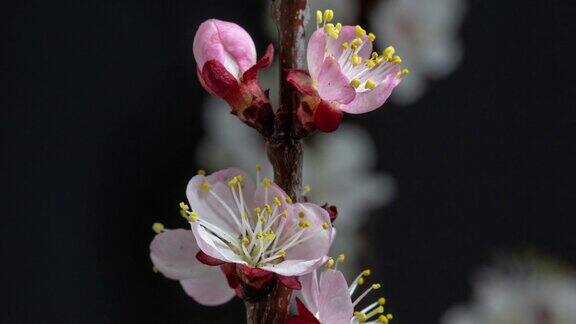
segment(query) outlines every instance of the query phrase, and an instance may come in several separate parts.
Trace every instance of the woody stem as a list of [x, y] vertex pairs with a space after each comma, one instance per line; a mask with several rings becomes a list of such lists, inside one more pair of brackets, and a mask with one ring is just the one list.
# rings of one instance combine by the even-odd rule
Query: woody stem
[[[305, 53], [304, 24], [307, 13], [307, 0], [272, 0], [272, 16], [277, 26], [279, 36], [280, 76], [280, 105], [275, 117], [275, 127], [273, 136], [267, 139], [267, 153], [274, 170], [274, 182], [280, 186], [294, 201], [298, 200], [302, 190], [302, 161], [303, 153], [301, 141], [294, 137], [294, 116], [299, 100], [298, 93], [286, 82], [286, 74], [289, 69], [303, 68]], [[261, 324], [265, 323], [278, 324], [283, 324], [287, 316], [292, 291], [284, 286], [277, 280], [273, 280], [269, 290], [262, 298], [245, 302], [247, 310], [247, 323], [252, 324]]]

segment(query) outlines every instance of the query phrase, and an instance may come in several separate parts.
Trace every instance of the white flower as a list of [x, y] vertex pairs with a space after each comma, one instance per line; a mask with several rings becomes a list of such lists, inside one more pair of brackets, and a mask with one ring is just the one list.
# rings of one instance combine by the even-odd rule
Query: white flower
[[[392, 99], [401, 104], [410, 104], [419, 99], [425, 91], [428, 79], [437, 80], [445, 77], [454, 71], [461, 61], [463, 53], [462, 45], [458, 36], [458, 32], [465, 10], [465, 0], [390, 0], [379, 2], [369, 16], [370, 22], [374, 32], [380, 35], [376, 41], [393, 44], [402, 55], [403, 64], [411, 70], [410, 77], [405, 79], [396, 89]], [[385, 46], [381, 42], [380, 46]]]
[[509, 269], [504, 267], [488, 268], [481, 272], [475, 283], [472, 302], [467, 305], [460, 305], [449, 310], [442, 319], [441, 324], [571, 324], [576, 323], [576, 273], [561, 271], [536, 265], [532, 262], [524, 262]]
[[[368, 134], [359, 127], [344, 123], [337, 132], [330, 134], [317, 134], [310, 140], [305, 141], [303, 178], [305, 184], [311, 185], [312, 191], [306, 195], [318, 203], [330, 203], [337, 206], [339, 213], [335, 225], [338, 231], [338, 236], [333, 245], [332, 251], [346, 253], [348, 261], [340, 268], [350, 275], [359, 269], [357, 262], [365, 242], [361, 229], [366, 224], [369, 212], [388, 203], [394, 195], [395, 183], [388, 175], [375, 171], [376, 153]], [[197, 151], [197, 157], [199, 165], [220, 168], [233, 164], [243, 169], [250, 170], [258, 163], [266, 164], [265, 143], [257, 132], [241, 124], [226, 110], [223, 102], [213, 98], [207, 98], [205, 105], [205, 124], [207, 135], [200, 144]], [[263, 174], [272, 175], [271, 168], [264, 168]]]

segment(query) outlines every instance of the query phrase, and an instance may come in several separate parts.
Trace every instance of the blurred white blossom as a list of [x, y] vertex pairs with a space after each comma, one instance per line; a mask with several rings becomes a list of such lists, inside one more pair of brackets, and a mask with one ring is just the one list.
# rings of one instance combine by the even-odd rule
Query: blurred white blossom
[[[346, 253], [346, 260], [341, 270], [351, 274], [356, 273], [361, 265], [358, 264], [365, 238], [361, 232], [371, 211], [388, 203], [395, 193], [395, 184], [391, 177], [375, 170], [376, 156], [373, 144], [368, 134], [359, 127], [344, 123], [337, 132], [329, 134], [314, 134], [311, 139], [305, 139], [303, 179], [313, 189], [307, 196], [319, 205], [326, 202], [337, 206], [339, 213], [335, 225], [337, 229], [337, 236], [332, 248], [333, 254]], [[197, 151], [197, 158], [200, 165], [205, 168], [216, 169], [233, 166], [252, 171], [258, 162], [262, 165], [264, 175], [273, 175], [265, 154], [265, 143], [258, 133], [241, 123], [225, 109], [225, 103], [215, 98], [209, 97], [204, 105], [206, 136], [201, 142]]]
[[402, 104], [409, 104], [418, 100], [425, 92], [428, 80], [437, 80], [445, 77], [454, 71], [462, 61], [463, 49], [458, 33], [465, 11], [465, 0], [380, 0], [370, 13], [368, 17], [374, 33], [378, 36], [376, 41], [381, 49], [390, 45], [394, 46], [402, 58], [404, 65], [411, 71], [410, 76], [404, 79], [401, 85], [397, 87], [392, 97], [395, 102]]
[[487, 268], [480, 272], [474, 284], [472, 301], [468, 304], [454, 307], [445, 314], [440, 323], [444, 324], [576, 324], [576, 273], [553, 265], [536, 260], [524, 260], [502, 266]]

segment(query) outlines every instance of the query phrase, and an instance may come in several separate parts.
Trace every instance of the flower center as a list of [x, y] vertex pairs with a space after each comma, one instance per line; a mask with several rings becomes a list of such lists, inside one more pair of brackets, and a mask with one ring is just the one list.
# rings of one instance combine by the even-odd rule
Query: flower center
[[[332, 56], [338, 61], [342, 72], [348, 79], [357, 92], [365, 92], [375, 89], [380, 83], [388, 78], [392, 72], [393, 68], [402, 62], [401, 56], [395, 55], [395, 49], [391, 46], [387, 47], [380, 55], [378, 52], [372, 52], [370, 58], [362, 57], [361, 52], [368, 42], [373, 43], [377, 36], [372, 33], [367, 33], [365, 29], [358, 25], [355, 28], [354, 32], [356, 37], [351, 40], [344, 40], [340, 39], [340, 34], [342, 27], [341, 23], [334, 24], [329, 22], [333, 19], [333, 11], [328, 9], [324, 13], [317, 11], [316, 16], [317, 28], [323, 28], [327, 38], [325, 52], [325, 56]], [[409, 73], [408, 69], [403, 69], [392, 77], [401, 78]], [[340, 54], [332, 53], [331, 48], [337, 48], [341, 47]]]
[[227, 245], [236, 254], [253, 267], [260, 267], [265, 265], [278, 263], [284, 260], [289, 249], [302, 243], [315, 236], [318, 231], [329, 229], [329, 223], [314, 227], [304, 211], [295, 212], [291, 198], [287, 196], [284, 200], [279, 196], [275, 196], [271, 193], [272, 181], [266, 177], [259, 181], [261, 167], [256, 165], [258, 188], [264, 191], [264, 204], [249, 210], [249, 205], [245, 199], [244, 188], [244, 178], [240, 175], [235, 176], [227, 183], [233, 199], [231, 205], [213, 190], [211, 183], [205, 182], [200, 185], [201, 190], [213, 196], [234, 222], [234, 232], [228, 231], [207, 221], [195, 212], [190, 212], [187, 204], [181, 203], [181, 213], [189, 222], [197, 222], [208, 231]]

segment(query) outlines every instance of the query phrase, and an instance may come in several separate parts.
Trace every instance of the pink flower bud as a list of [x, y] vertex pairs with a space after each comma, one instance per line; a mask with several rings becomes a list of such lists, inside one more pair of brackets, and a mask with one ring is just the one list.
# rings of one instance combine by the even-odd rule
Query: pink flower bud
[[257, 74], [260, 69], [268, 67], [272, 62], [274, 50], [270, 44], [263, 58], [257, 61], [255, 45], [249, 34], [241, 27], [236, 24], [215, 19], [211, 19], [202, 23], [199, 27], [194, 38], [193, 49], [194, 55], [197, 65], [197, 74], [202, 85], [209, 93], [226, 100], [232, 109], [232, 113], [238, 116], [243, 122], [259, 131], [265, 136], [270, 136], [273, 129], [273, 113], [268, 96], [262, 89], [257, 79]]

